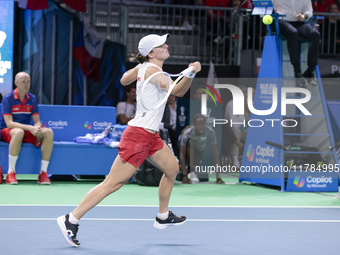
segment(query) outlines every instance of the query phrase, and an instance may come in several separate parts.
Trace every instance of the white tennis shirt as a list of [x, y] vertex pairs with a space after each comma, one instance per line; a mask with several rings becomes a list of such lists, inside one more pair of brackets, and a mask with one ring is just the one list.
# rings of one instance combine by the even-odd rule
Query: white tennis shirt
[[[144, 62], [140, 67], [138, 73], [136, 90], [137, 96], [137, 100], [136, 113], [135, 118], [129, 121], [127, 125], [138, 127], [140, 127], [156, 131], [159, 131], [159, 127], [164, 113], [165, 106], [167, 101], [165, 101], [162, 105], [157, 108], [152, 110], [148, 110], [144, 108], [141, 102], [142, 95], [141, 94], [141, 89], [144, 84], [145, 79], [145, 73], [148, 67], [153, 66], [159, 68], [161, 72], [163, 70], [156, 65], [148, 62]], [[154, 89], [158, 91], [156, 87]]]

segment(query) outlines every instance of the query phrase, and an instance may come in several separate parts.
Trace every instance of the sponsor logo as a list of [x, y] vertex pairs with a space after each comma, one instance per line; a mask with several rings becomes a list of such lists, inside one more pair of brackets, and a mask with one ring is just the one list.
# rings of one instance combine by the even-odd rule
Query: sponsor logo
[[296, 176], [294, 179], [293, 184], [297, 186], [299, 188], [303, 187], [305, 183], [305, 179], [304, 178], [300, 178], [300, 176]]
[[[259, 144], [256, 148], [251, 144], [249, 144], [246, 154], [247, 157], [249, 162], [252, 162], [255, 158], [255, 162], [258, 163], [264, 163], [268, 164], [270, 161], [269, 157], [270, 158], [275, 156], [274, 149], [275, 148], [270, 148], [269, 146], [265, 147], [261, 147]], [[254, 156], [256, 155], [257, 157]]]
[[84, 125], [85, 128], [87, 129], [91, 129], [92, 127], [92, 123], [89, 123], [87, 120]]
[[182, 106], [180, 108], [180, 115], [183, 116], [185, 115], [185, 108], [186, 107]]
[[256, 148], [256, 154], [257, 156], [261, 156], [262, 158], [265, 157], [274, 157], [275, 153], [274, 155], [274, 148], [268, 147], [270, 146], [265, 147], [265, 148], [258, 145]]
[[47, 125], [46, 124], [46, 122], [44, 125], [48, 126], [52, 129], [62, 129], [66, 126], [68, 126], [68, 122], [67, 121], [63, 121], [59, 120], [60, 121], [53, 121], [51, 120], [47, 122], [47, 124]]
[[329, 184], [333, 183], [333, 181], [332, 177], [319, 176], [317, 177], [309, 176], [306, 178], [300, 178], [300, 176], [296, 176], [294, 179], [293, 184], [295, 184], [298, 188], [302, 188], [306, 183], [307, 188], [326, 188], [327, 186], [327, 184]]
[[105, 122], [100, 122], [94, 121], [93, 124], [94, 129], [104, 129], [108, 126], [111, 126], [112, 124], [112, 122], [108, 122], [104, 121]]
[[104, 130], [107, 126], [111, 126], [112, 124], [112, 122], [107, 122], [105, 121], [101, 122], [95, 121], [92, 123], [88, 121], [87, 121], [84, 123], [84, 127], [87, 129], [92, 129], [92, 128], [96, 130]]
[[47, 123], [42, 121], [41, 119], [42, 128], [43, 127], [47, 127]]
[[250, 162], [254, 160], [255, 153], [255, 149], [253, 148], [251, 147], [253, 147], [251, 143], [248, 147], [247, 154], [246, 154], [248, 158], [248, 159]]
[[140, 159], [141, 158], [137, 158], [134, 163], [137, 164], [138, 164], [138, 163]]
[[326, 176], [316, 177], [308, 176], [307, 179], [306, 178], [308, 184], [324, 184], [331, 183], [333, 182], [332, 177], [324, 177]]

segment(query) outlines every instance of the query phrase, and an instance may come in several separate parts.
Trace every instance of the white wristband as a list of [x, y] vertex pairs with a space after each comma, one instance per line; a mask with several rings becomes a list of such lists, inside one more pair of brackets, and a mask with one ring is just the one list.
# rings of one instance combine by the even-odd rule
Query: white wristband
[[190, 79], [193, 79], [195, 77], [196, 73], [192, 72], [189, 73], [185, 75], [185, 76]]

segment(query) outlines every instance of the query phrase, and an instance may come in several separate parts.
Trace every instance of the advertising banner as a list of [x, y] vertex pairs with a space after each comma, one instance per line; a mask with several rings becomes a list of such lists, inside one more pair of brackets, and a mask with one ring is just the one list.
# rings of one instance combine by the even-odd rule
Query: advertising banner
[[298, 171], [294, 172], [294, 171], [289, 172], [288, 176], [287, 183], [286, 191], [297, 191], [312, 192], [310, 191], [317, 192], [338, 192], [338, 177], [339, 167], [332, 172], [328, 171], [326, 172], [320, 171], [308, 172], [302, 171]]
[[13, 43], [14, 21], [14, 1], [10, 1], [4, 0], [6, 1], [0, 1], [0, 92], [3, 96], [8, 93], [12, 90], [13, 78]]
[[[113, 107], [101, 107], [101, 113], [102, 114], [98, 115], [98, 107], [94, 106], [89, 106], [85, 107], [79, 106], [61, 106], [43, 105], [39, 105], [39, 113], [41, 122], [44, 127], [47, 127], [52, 129], [54, 133], [54, 141], [73, 141], [74, 137], [83, 136], [89, 133], [93, 134], [96, 133], [101, 133], [108, 126], [116, 124], [116, 109]], [[77, 115], [74, 114], [75, 111]]]

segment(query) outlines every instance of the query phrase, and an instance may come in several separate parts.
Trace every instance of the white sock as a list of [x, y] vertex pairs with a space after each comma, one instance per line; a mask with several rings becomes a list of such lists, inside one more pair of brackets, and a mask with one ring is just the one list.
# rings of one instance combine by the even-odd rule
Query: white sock
[[8, 171], [8, 175], [10, 172], [14, 172], [15, 174], [15, 168], [18, 157], [19, 156], [11, 156], [9, 153], [9, 163], [8, 168], [9, 166]]
[[168, 210], [167, 212], [163, 213], [158, 213], [157, 217], [162, 220], [166, 220], [168, 218], [169, 214]]
[[72, 211], [69, 215], [69, 222], [72, 224], [78, 224], [79, 220], [74, 217], [72, 213]]
[[234, 165], [235, 165], [235, 167], [239, 168], [240, 167], [240, 163], [238, 159], [238, 156], [232, 156]]
[[47, 168], [49, 164], [49, 161], [41, 160], [41, 169], [40, 173], [43, 172], [47, 172]]

